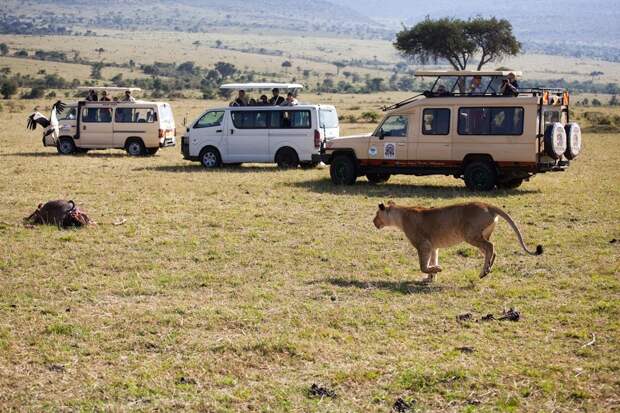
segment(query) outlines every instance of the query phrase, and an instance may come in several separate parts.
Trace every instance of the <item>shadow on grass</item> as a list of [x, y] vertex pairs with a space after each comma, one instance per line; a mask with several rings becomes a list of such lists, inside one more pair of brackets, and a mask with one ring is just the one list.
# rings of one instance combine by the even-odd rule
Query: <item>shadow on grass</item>
[[390, 281], [380, 280], [374, 281], [356, 280], [339, 277], [313, 281], [310, 283], [322, 283], [326, 282], [338, 287], [347, 288], [370, 289], [378, 289], [387, 290], [402, 294], [426, 294], [439, 292], [443, 290], [443, 287], [435, 284], [429, 284], [419, 281]]
[[23, 157], [41, 158], [52, 157], [77, 157], [82, 158], [86, 157], [91, 158], [115, 158], [128, 157], [127, 153], [92, 153], [94, 152], [76, 154], [68, 155], [61, 155], [56, 152], [21, 152], [17, 153], [6, 153], [0, 154], [0, 157], [12, 157], [10, 156]]
[[192, 173], [196, 172], [205, 173], [267, 173], [282, 171], [276, 166], [251, 166], [229, 165], [225, 165], [219, 168], [211, 169], [207, 169], [200, 164], [190, 164], [186, 165], [161, 165], [137, 168], [133, 169], [135, 171], [152, 171], [178, 173]]
[[386, 197], [396, 196], [403, 197], [407, 196], [412, 197], [422, 196], [426, 198], [454, 198], [469, 197], [474, 195], [478, 198], [487, 198], [491, 199], [500, 197], [513, 196], [519, 196], [531, 194], [540, 193], [540, 190], [518, 189], [506, 190], [506, 189], [484, 192], [475, 192], [471, 191], [464, 186], [430, 185], [421, 185], [398, 183], [387, 183], [378, 185], [365, 181], [361, 181], [351, 186], [338, 186], [333, 184], [329, 178], [323, 178], [325, 179], [300, 181], [284, 184], [323, 194], [348, 195], [354, 195], [358, 194], [367, 196]]

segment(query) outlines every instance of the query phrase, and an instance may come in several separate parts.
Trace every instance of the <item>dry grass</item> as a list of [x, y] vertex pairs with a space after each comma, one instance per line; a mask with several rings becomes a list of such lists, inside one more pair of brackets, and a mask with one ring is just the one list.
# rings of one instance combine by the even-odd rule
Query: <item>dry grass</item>
[[[181, 159], [178, 148], [163, 150], [155, 157], [134, 159], [119, 151], [94, 152], [85, 156], [61, 157], [41, 147], [39, 134], [24, 131], [26, 113], [3, 113], [0, 141], [2, 207], [0, 221], [0, 410], [150, 410], [387, 412], [398, 396], [415, 400], [415, 411], [573, 411], [608, 412], [619, 408], [619, 248], [609, 240], [620, 238], [619, 135], [587, 135], [585, 154], [565, 173], [540, 175], [518, 190], [481, 194], [467, 192], [460, 181], [442, 177], [394, 177], [387, 185], [373, 186], [361, 179], [355, 187], [333, 188], [325, 170], [279, 171], [272, 166], [251, 165], [208, 172]], [[467, 245], [441, 251], [442, 272], [432, 287], [415, 284], [420, 275], [414, 251], [397, 231], [377, 231], [371, 223], [377, 203], [390, 199], [401, 203], [439, 206], [467, 200], [484, 200], [504, 207], [519, 223], [530, 246], [540, 241], [547, 250], [540, 258], [523, 255], [506, 223], [499, 226], [495, 238], [499, 254], [493, 274], [481, 281], [476, 277], [483, 260]], [[73, 198], [100, 223], [96, 228], [61, 231], [51, 227], [25, 228], [19, 223], [41, 200]], [[523, 314], [520, 322], [456, 323], [455, 315], [465, 312], [498, 314], [503, 307], [515, 307]], [[336, 390], [337, 398], [319, 400], [308, 397], [307, 388], [315, 382]], [[185, 113], [197, 114], [205, 103], [197, 101], [173, 101], [179, 123]], [[367, 108], [378, 96], [361, 96], [342, 104]], [[128, 220], [124, 226], [109, 225], [120, 217]], [[471, 355], [455, 349], [462, 346], [473, 346]], [[597, 343], [583, 348], [595, 333]]]

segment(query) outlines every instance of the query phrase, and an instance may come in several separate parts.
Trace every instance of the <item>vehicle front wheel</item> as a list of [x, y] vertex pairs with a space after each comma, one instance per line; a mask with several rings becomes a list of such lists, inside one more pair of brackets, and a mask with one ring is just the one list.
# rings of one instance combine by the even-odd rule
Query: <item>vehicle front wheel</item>
[[383, 183], [388, 181], [391, 175], [387, 173], [368, 173], [370, 174], [366, 174], [366, 176], [369, 182], [374, 184], [378, 184]]
[[146, 154], [146, 149], [142, 141], [137, 139], [136, 139], [129, 141], [126, 145], [126, 149], [127, 153], [131, 156], [142, 156]]
[[464, 178], [467, 188], [474, 191], [490, 191], [496, 186], [497, 182], [496, 172], [492, 165], [488, 162], [480, 161], [476, 161], [467, 165], [464, 172]]
[[290, 148], [283, 148], [278, 151], [275, 161], [280, 169], [291, 169], [296, 168], [299, 164], [299, 159], [297, 154], [294, 149]]
[[200, 160], [202, 164], [205, 168], [210, 169], [216, 168], [221, 166], [221, 158], [218, 150], [212, 147], [207, 147], [202, 150], [200, 156]]
[[76, 147], [74, 141], [70, 138], [60, 138], [57, 145], [57, 150], [59, 154], [64, 155], [69, 155], [75, 153], [76, 149]]
[[339, 155], [334, 158], [330, 166], [330, 175], [333, 183], [337, 185], [353, 185], [357, 179], [356, 166], [354, 161], [351, 156], [343, 155]]

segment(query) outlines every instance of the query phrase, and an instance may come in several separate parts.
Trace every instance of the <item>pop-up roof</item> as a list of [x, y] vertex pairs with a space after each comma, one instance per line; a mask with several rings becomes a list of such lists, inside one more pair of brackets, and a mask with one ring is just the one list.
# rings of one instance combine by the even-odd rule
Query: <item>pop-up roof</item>
[[303, 85], [299, 84], [291, 83], [228, 83], [220, 86], [220, 89], [245, 90], [258, 89], [256, 90], [266, 89], [268, 90], [276, 88], [280, 89], [287, 90], [303, 89]]

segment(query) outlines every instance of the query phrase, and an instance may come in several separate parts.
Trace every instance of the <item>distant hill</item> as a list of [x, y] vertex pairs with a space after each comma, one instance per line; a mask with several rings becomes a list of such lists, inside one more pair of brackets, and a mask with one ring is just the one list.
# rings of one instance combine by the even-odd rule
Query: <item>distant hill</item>
[[546, 42], [562, 42], [601, 46], [618, 46], [620, 38], [620, 2], [616, 0], [492, 0], [469, 0], [461, 2], [450, 0], [332, 0], [339, 4], [349, 7], [390, 27], [395, 31], [400, 30], [400, 23], [411, 25], [425, 18], [454, 17], [466, 18], [478, 15], [503, 17], [510, 20], [519, 38], [525, 41]]
[[[342, 35], [354, 37], [391, 37], [391, 32], [379, 23], [350, 8], [325, 0], [178, 0], [151, 0], [147, 2], [140, 0], [106, 0], [102, 2], [89, 0], [3, 0], [0, 4], [0, 19], [5, 21], [2, 27], [35, 27], [47, 27], [51, 25], [68, 25], [85, 28], [142, 29], [146, 28], [165, 31], [172, 30], [194, 32], [205, 32], [230, 29], [249, 31], [303, 32]], [[0, 32], [11, 33], [7, 29]]]

